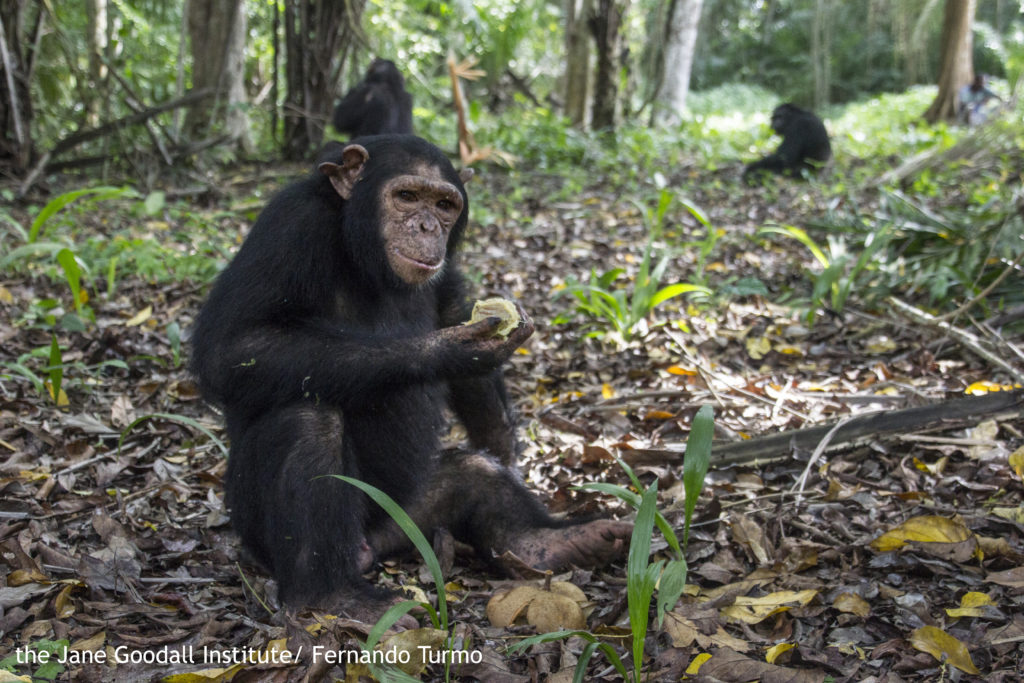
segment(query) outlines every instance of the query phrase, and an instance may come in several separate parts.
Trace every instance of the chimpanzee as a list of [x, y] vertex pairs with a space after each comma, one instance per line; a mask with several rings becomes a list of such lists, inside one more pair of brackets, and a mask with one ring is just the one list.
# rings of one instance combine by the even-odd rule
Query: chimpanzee
[[334, 126], [338, 131], [353, 137], [381, 134], [412, 134], [412, 97], [405, 89], [403, 76], [392, 61], [378, 58], [371, 63], [363, 80], [349, 91], [336, 107], [333, 118]]
[[[468, 202], [463, 180], [440, 150], [416, 136], [369, 136], [329, 147], [313, 174], [281, 191], [264, 209], [238, 253], [218, 279], [200, 313], [194, 333], [192, 366], [205, 396], [223, 407], [231, 446], [224, 488], [233, 523], [244, 545], [278, 580], [280, 599], [290, 607], [338, 608], [353, 616], [372, 617], [390, 600], [360, 576], [378, 559], [406, 546], [400, 531], [370, 499], [330, 474], [353, 476], [384, 490], [409, 512], [426, 534], [443, 527], [487, 557], [509, 551], [539, 569], [605, 563], [621, 553], [631, 532], [630, 524], [608, 520], [564, 521], [554, 520], [513, 470], [516, 447], [512, 413], [499, 368], [535, 329], [521, 310], [523, 321], [506, 339], [494, 337], [498, 317], [462, 326], [469, 315], [465, 283], [456, 263], [456, 249], [467, 222]], [[465, 426], [472, 449], [441, 452], [439, 436], [446, 404]]]
[[813, 113], [790, 103], [786, 103], [775, 107], [771, 117], [771, 128], [784, 139], [774, 153], [747, 166], [743, 175], [745, 181], [750, 182], [769, 172], [796, 177], [800, 177], [805, 170], [812, 171], [831, 158], [831, 147], [829, 137], [822, 120]]

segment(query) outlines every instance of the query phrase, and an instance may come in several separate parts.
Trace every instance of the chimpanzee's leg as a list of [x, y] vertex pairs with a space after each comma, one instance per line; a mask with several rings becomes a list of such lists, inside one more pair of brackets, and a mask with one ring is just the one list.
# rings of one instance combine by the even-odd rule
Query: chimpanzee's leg
[[243, 543], [278, 581], [280, 601], [292, 606], [328, 606], [340, 594], [382, 598], [360, 574], [373, 562], [366, 535], [367, 501], [364, 494], [330, 475], [339, 473], [359, 478], [355, 460], [344, 453], [342, 413], [312, 406], [292, 406], [260, 417], [259, 421], [240, 430], [232, 445], [225, 486], [232, 522]]
[[[487, 558], [510, 550], [528, 564], [539, 569], [560, 569], [570, 565], [591, 566], [604, 564], [621, 555], [628, 546], [632, 524], [604, 519], [578, 523], [553, 519], [535, 495], [527, 489], [514, 471], [483, 455], [462, 453], [445, 453], [433, 479], [422, 497], [406, 510], [429, 538], [434, 529], [445, 527], [459, 540], [469, 544]], [[369, 543], [380, 559], [409, 547], [404, 533], [390, 521], [369, 530]]]

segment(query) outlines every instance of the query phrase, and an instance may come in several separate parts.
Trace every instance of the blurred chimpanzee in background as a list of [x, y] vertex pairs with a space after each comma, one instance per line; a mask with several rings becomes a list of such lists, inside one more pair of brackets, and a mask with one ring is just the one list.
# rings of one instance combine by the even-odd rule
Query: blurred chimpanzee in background
[[749, 183], [756, 182], [769, 172], [799, 178], [805, 170], [812, 172], [831, 158], [831, 147], [829, 137], [822, 120], [813, 113], [790, 103], [786, 103], [774, 108], [771, 119], [771, 128], [784, 139], [775, 152], [761, 160], [747, 165], [743, 175], [744, 180]]
[[403, 76], [392, 61], [377, 58], [371, 63], [363, 80], [349, 91], [335, 108], [333, 119], [334, 127], [340, 132], [353, 137], [382, 134], [412, 134], [412, 97], [405, 89]]

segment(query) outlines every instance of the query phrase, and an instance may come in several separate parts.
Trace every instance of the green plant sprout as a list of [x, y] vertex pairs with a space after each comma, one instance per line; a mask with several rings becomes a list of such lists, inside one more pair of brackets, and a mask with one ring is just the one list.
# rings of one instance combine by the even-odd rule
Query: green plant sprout
[[[613, 268], [600, 275], [592, 268], [588, 283], [582, 283], [571, 277], [567, 281], [566, 287], [555, 294], [556, 298], [568, 294], [577, 299], [573, 310], [597, 321], [604, 321], [626, 342], [630, 341], [637, 327], [661, 304], [680, 295], [692, 293], [711, 294], [710, 290], [702, 285], [678, 282], [665, 286], [661, 284], [673, 254], [668, 248], [654, 246], [663, 231], [664, 218], [676, 195], [664, 188], [654, 208], [640, 207], [648, 232], [648, 238], [632, 288], [614, 286], [618, 279], [626, 273], [623, 268]], [[706, 225], [707, 220], [700, 211], [688, 203], [683, 201], [684, 206]], [[563, 313], [554, 319], [554, 325], [570, 321], [569, 313]], [[712, 238], [708, 251], [715, 243]]]
[[[578, 488], [612, 494], [637, 509], [627, 562], [627, 607], [632, 627], [632, 671], [628, 672], [617, 652], [609, 644], [599, 641], [596, 635], [584, 630], [558, 631], [528, 638], [510, 648], [510, 652], [520, 652], [532, 645], [575, 636], [588, 642], [577, 663], [573, 681], [582, 681], [590, 658], [600, 648], [614, 668], [626, 679], [635, 683], [640, 680], [651, 599], [658, 588], [657, 621], [660, 628], [666, 611], [674, 606], [684, 590], [688, 570], [684, 554], [692, 517], [709, 466], [714, 424], [713, 408], [706, 404], [696, 412], [684, 456], [684, 490], [685, 494], [684, 545], [680, 546], [678, 539], [667, 520], [657, 509], [657, 480], [640, 495], [624, 487], [603, 483], [586, 484]], [[676, 556], [672, 559], [650, 563], [649, 558], [652, 532], [656, 524]], [[626, 462], [616, 459], [637, 490], [643, 490], [640, 481]]]

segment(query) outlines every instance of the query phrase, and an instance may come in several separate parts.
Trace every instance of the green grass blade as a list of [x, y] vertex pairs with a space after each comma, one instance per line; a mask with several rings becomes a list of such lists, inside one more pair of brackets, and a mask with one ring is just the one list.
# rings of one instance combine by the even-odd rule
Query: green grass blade
[[51, 336], [51, 343], [49, 355], [49, 366], [47, 370], [54, 404], [59, 405], [63, 376], [63, 365], [61, 347], [55, 334]]
[[758, 234], [769, 233], [778, 234], [794, 238], [808, 248], [808, 249], [823, 267], [828, 267], [830, 260], [818, 245], [803, 229], [793, 226], [766, 226], [760, 229]]
[[577, 637], [597, 646], [623, 678], [628, 680], [630, 677], [617, 652], [609, 644], [599, 641], [595, 635], [587, 631], [579, 630], [563, 630], [529, 637], [509, 647], [508, 652], [512, 654], [518, 654], [524, 652], [528, 647], [553, 641]]
[[73, 301], [76, 311], [81, 311], [82, 302], [80, 294], [81, 270], [75, 255], [70, 249], [64, 248], [57, 253], [56, 259], [63, 271], [73, 297]]
[[407, 614], [412, 610], [420, 606], [419, 602], [412, 600], [408, 600], [396, 604], [389, 608], [378, 620], [371, 629], [367, 637], [366, 648], [372, 650], [377, 644], [384, 633], [389, 629], [403, 616]]
[[662, 563], [649, 564], [651, 539], [655, 516], [657, 500], [657, 480], [644, 492], [633, 530], [627, 562], [627, 595], [628, 611], [632, 630], [634, 670], [638, 673], [642, 666], [645, 642], [648, 625], [650, 602]]
[[341, 475], [329, 475], [357, 487], [370, 497], [387, 512], [403, 531], [419, 552], [432, 575], [438, 595], [438, 609], [440, 616], [440, 629], [448, 630], [448, 619], [445, 590], [445, 586], [439, 562], [431, 546], [419, 528], [407, 513], [389, 496], [379, 489], [360, 480]]
[[685, 498], [684, 547], [687, 546], [692, 515], [703, 487], [710, 462], [710, 456], [714, 430], [714, 412], [711, 405], [703, 405], [694, 417], [684, 456], [684, 486]]
[[[625, 502], [635, 509], [638, 509], [641, 503], [641, 496], [625, 488], [618, 485], [599, 482], [594, 482], [581, 485], [573, 488], [579, 490], [590, 490], [614, 496]], [[678, 557], [682, 560], [683, 554], [681, 546], [671, 526], [661, 513], [662, 512], [655, 510], [655, 523], [672, 549], [676, 552]]]
[[658, 291], [651, 299], [651, 309], [666, 301], [680, 295], [692, 292], [701, 292], [710, 295], [712, 291], [708, 288], [703, 286], [686, 283], [676, 283], [665, 287]]
[[90, 195], [97, 195], [96, 199], [105, 199], [118, 197], [135, 191], [130, 188], [121, 188], [102, 186], [93, 188], [80, 189], [62, 194], [50, 201], [40, 212], [33, 221], [29, 231], [28, 238], [29, 243], [35, 242], [40, 234], [43, 227], [49, 219], [67, 205], [82, 197]]
[[688, 574], [688, 566], [685, 559], [670, 560], [661, 575], [658, 585], [657, 614], [657, 621], [659, 628], [663, 623], [665, 612], [674, 607], [685, 588], [686, 581]]

